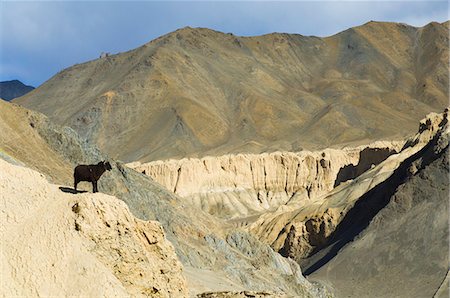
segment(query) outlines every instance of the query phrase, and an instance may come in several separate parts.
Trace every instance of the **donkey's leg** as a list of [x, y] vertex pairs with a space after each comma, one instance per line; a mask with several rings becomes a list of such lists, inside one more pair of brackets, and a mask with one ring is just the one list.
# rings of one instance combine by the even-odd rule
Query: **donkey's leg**
[[92, 182], [93, 186], [93, 193], [94, 193], [98, 192], [97, 185], [97, 181], [94, 181]]
[[77, 185], [79, 182], [75, 177], [74, 179], [74, 190], [77, 191]]

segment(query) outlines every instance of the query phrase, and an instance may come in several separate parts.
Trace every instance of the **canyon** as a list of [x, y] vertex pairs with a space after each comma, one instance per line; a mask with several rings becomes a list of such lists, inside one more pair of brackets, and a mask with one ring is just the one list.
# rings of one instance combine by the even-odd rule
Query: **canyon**
[[[23, 219], [23, 233], [33, 233], [37, 238], [64, 243], [79, 241], [81, 232], [82, 242], [90, 254], [113, 267], [105, 270], [115, 286], [111, 288], [111, 293], [136, 296], [139, 291], [150, 291], [155, 287], [162, 297], [178, 297], [187, 293], [192, 297], [208, 292], [258, 291], [293, 296], [316, 297], [329, 297], [329, 293], [324, 287], [308, 282], [303, 276], [298, 264], [284, 257], [246, 231], [230, 229], [229, 224], [191, 206], [147, 177], [110, 158], [76, 134], [72, 129], [55, 124], [42, 114], [5, 102], [0, 102], [0, 156], [5, 168], [0, 177], [2, 190], [0, 194], [2, 212], [2, 235], [13, 231], [14, 224], [6, 214], [20, 212]], [[34, 245], [25, 238], [21, 240], [12, 235], [7, 242], [2, 262], [21, 262], [21, 266], [14, 266], [14, 274], [5, 272], [11, 280], [11, 286], [1, 289], [9, 294], [34, 293], [45, 294], [47, 290], [40, 287], [42, 283], [51, 283], [52, 275], [61, 274], [48, 263], [42, 269], [32, 262], [32, 251], [26, 254], [30, 258], [16, 259], [14, 245], [22, 243], [28, 252]], [[181, 272], [173, 272], [179, 283], [165, 287], [158, 282], [166, 280], [168, 272], [155, 274], [155, 279], [148, 279], [150, 273], [141, 271], [143, 266], [152, 271], [160, 268], [144, 265], [148, 257], [145, 248], [156, 239], [163, 244], [163, 237], [172, 244], [163, 246], [155, 256], [172, 256], [171, 246], [183, 268]], [[85, 194], [92, 190], [91, 185], [83, 182], [79, 184], [80, 193], [74, 194], [71, 187], [73, 168], [78, 163], [92, 163], [98, 160], [109, 160], [113, 169], [102, 177], [98, 186], [100, 194]], [[74, 268], [83, 268], [83, 259], [72, 258], [75, 252], [69, 249], [66, 254], [72, 261]], [[93, 284], [78, 293], [83, 294], [107, 293]], [[42, 258], [52, 259], [58, 246], [48, 248], [42, 251]], [[64, 295], [67, 286], [63, 283], [58, 287], [53, 287], [50, 291]], [[68, 237], [58, 240], [53, 239], [55, 229]], [[137, 253], [144, 263], [132, 261], [128, 258], [135, 256], [132, 252]], [[76, 284], [82, 287], [91, 279], [77, 279]], [[53, 211], [42, 217], [46, 202]], [[170, 262], [170, 257], [165, 265], [155, 262], [163, 271]], [[132, 215], [123, 211], [124, 203], [128, 206]], [[19, 183], [23, 171], [28, 180]], [[32, 203], [41, 207], [32, 209], [25, 206]], [[124, 268], [113, 265], [122, 259]], [[16, 204], [13, 200], [16, 196], [23, 198]], [[39, 222], [43, 223], [35, 226], [27, 222]], [[128, 287], [122, 286], [129, 283], [132, 278], [133, 284]], [[140, 281], [144, 276], [147, 280], [143, 285]], [[134, 234], [143, 229], [149, 241], [141, 232]], [[145, 224], [141, 221], [159, 221]], [[165, 238], [162, 233], [159, 226], [163, 227]], [[180, 295], [174, 292], [179, 287]], [[65, 225], [58, 225], [60, 219]], [[159, 296], [153, 292], [150, 296]], [[185, 282], [187, 290], [182, 287]], [[30, 278], [35, 275], [41, 278]], [[9, 270], [5, 263], [5, 270]]]
[[[2, 276], [0, 294], [34, 296], [56, 295], [182, 297], [299, 297], [448, 296], [448, 170], [449, 21], [417, 27], [396, 23], [370, 22], [324, 38], [281, 33], [244, 37], [203, 28], [180, 28], [130, 51], [111, 55], [64, 69], [33, 91], [10, 102], [0, 101], [0, 219]], [[113, 167], [99, 179], [99, 193], [92, 194], [90, 183], [79, 183], [79, 192], [73, 189], [73, 168], [79, 164], [94, 164], [107, 159]]]

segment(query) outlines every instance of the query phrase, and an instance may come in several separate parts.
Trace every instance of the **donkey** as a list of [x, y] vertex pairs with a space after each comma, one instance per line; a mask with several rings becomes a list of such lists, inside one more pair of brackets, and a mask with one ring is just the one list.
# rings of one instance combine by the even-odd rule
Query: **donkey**
[[93, 188], [93, 193], [98, 192], [97, 186], [97, 182], [106, 170], [110, 171], [112, 168], [109, 162], [102, 161], [95, 165], [79, 165], [75, 167], [74, 172], [74, 188], [77, 192], [77, 184], [82, 181], [92, 182]]

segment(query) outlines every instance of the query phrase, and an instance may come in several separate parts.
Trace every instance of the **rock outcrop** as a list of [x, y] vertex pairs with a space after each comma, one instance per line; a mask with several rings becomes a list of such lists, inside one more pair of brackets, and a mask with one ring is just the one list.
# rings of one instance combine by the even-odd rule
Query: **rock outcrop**
[[1, 296], [85, 296], [158, 297], [188, 297], [188, 291], [181, 264], [176, 255], [172, 244], [166, 239], [161, 225], [154, 221], [143, 221], [136, 218], [131, 214], [124, 202], [105, 194], [79, 194], [75, 196], [61, 191], [57, 185], [49, 184], [41, 174], [27, 168], [12, 165], [0, 158], [0, 207], [2, 211], [0, 229], [2, 237], [1, 248], [1, 265], [2, 275], [0, 288]]
[[[326, 194], [333, 189], [336, 183], [357, 177], [370, 167], [376, 165], [401, 148], [404, 142], [380, 142], [369, 145], [353, 148], [346, 148], [341, 150], [329, 149], [317, 152], [302, 151], [297, 153], [285, 152], [278, 152], [262, 154], [247, 154], [227, 155], [215, 157], [193, 158], [177, 160], [157, 161], [143, 164], [135, 162], [126, 165], [148, 175], [166, 188], [202, 210], [223, 218], [240, 218], [257, 214], [269, 210], [273, 210], [284, 204], [306, 204]], [[353, 167], [358, 171], [347, 171]], [[347, 169], [343, 175], [343, 169]]]

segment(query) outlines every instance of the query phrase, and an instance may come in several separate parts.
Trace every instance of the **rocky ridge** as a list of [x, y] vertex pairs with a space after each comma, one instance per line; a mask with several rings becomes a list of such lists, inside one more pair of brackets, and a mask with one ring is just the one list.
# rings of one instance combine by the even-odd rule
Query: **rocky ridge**
[[[287, 256], [299, 261], [317, 252], [329, 242], [342, 220], [351, 217], [349, 211], [364, 214], [373, 209], [376, 215], [379, 206], [374, 207], [368, 206], [355, 208], [358, 204], [362, 204], [363, 198], [380, 184], [389, 179], [406, 160], [434, 142], [436, 138], [441, 136], [445, 139], [448, 128], [447, 120], [448, 110], [441, 114], [431, 113], [425, 119], [421, 121], [418, 134], [408, 140], [400, 152], [389, 157], [381, 163], [350, 182], [342, 184], [335, 188], [326, 195], [308, 205], [298, 208], [294, 206], [283, 206], [274, 212], [267, 212], [248, 227], [258, 238], [267, 242], [276, 250]], [[414, 162], [409, 169], [412, 175], [416, 172]], [[355, 213], [350, 213], [355, 217]]]
[[[411, 297], [447, 297], [449, 293], [448, 265], [449, 261], [449, 227], [448, 223], [450, 186], [449, 177], [449, 147], [450, 129], [446, 118], [442, 121], [434, 137], [421, 149], [403, 161], [390, 177], [365, 194], [360, 200], [362, 204], [355, 204], [352, 214], [341, 222], [324, 248], [310, 259], [309, 266], [303, 266], [311, 279], [319, 279], [334, 288], [333, 292], [339, 297], [357, 297], [364, 296], [368, 293], [376, 293], [380, 296]], [[423, 129], [430, 129], [429, 125], [424, 125]]]

